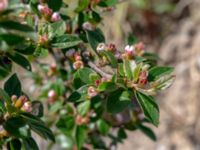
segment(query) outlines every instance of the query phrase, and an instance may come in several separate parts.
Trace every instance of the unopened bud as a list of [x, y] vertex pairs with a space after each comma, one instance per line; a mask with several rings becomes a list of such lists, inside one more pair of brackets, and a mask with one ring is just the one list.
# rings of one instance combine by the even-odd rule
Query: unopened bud
[[96, 90], [93, 86], [90, 86], [87, 91], [88, 95], [90, 98], [94, 97], [98, 94]]
[[79, 53], [75, 53], [74, 57], [75, 59], [75, 61], [81, 61], [82, 59]]
[[51, 21], [54, 22], [60, 21], [61, 19], [61, 17], [59, 13], [58, 12], [54, 12], [51, 17]]
[[17, 96], [16, 95], [12, 95], [11, 99], [14, 104], [17, 100]]
[[145, 46], [143, 42], [140, 42], [134, 45], [137, 52], [138, 51], [144, 50]]
[[85, 30], [93, 30], [94, 29], [93, 25], [89, 22], [85, 22], [84, 24], [83, 22], [82, 28]]
[[115, 52], [116, 50], [116, 46], [113, 44], [109, 44], [107, 48], [107, 50], [111, 52]]
[[53, 12], [49, 7], [42, 5], [38, 5], [38, 10], [43, 14], [46, 19], [50, 18]]
[[47, 45], [48, 43], [48, 34], [44, 34], [44, 35], [39, 36], [39, 44], [42, 45]]
[[107, 47], [105, 43], [99, 43], [96, 49], [98, 53], [99, 52], [106, 50]]
[[87, 117], [83, 117], [79, 115], [77, 115], [75, 121], [77, 125], [81, 125], [86, 124], [89, 122], [89, 118]]
[[82, 61], [75, 61], [73, 64], [73, 68], [76, 69], [76, 70], [84, 67], [84, 65]]
[[26, 101], [27, 101], [27, 97], [23, 96], [20, 96], [18, 100], [15, 102], [14, 106], [17, 108], [21, 108]]
[[32, 110], [32, 104], [29, 100], [27, 103], [26, 101], [22, 107], [22, 110], [26, 112], [29, 112], [29, 114]]

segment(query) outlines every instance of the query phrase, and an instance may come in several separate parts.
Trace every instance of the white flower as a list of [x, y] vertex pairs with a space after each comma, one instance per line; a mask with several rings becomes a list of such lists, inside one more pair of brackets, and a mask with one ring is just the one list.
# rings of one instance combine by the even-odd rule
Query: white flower
[[128, 45], [125, 47], [125, 51], [129, 56], [133, 56], [135, 51], [135, 47], [133, 46]]

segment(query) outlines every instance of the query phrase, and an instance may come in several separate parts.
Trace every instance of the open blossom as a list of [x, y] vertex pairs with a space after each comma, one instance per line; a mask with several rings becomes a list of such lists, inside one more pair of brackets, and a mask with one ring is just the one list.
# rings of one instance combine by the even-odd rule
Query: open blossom
[[133, 46], [128, 45], [125, 47], [125, 51], [128, 56], [133, 56], [134, 55], [135, 47]]
[[91, 98], [96, 96], [98, 94], [96, 90], [93, 86], [91, 86], [88, 88], [88, 92], [87, 92], [89, 97]]
[[61, 18], [61, 17], [59, 13], [58, 12], [54, 12], [51, 17], [51, 21], [56, 22], [62, 19]]
[[105, 50], [107, 47], [105, 43], [99, 43], [96, 49], [98, 52]]

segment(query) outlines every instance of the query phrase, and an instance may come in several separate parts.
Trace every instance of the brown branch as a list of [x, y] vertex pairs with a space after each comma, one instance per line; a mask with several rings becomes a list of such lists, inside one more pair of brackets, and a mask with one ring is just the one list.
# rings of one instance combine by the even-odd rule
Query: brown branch
[[105, 72], [96, 66], [93, 62], [90, 61], [86, 63], [88, 64], [88, 65], [99, 74], [103, 77], [105, 77], [109, 79], [113, 78], [112, 77], [112, 75]]

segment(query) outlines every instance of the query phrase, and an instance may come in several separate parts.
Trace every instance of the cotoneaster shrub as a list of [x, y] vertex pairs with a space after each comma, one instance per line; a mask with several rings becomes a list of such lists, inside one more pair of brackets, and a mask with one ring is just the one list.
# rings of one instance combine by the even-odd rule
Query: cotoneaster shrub
[[[158, 91], [163, 90], [170, 86], [174, 79], [173, 73], [173, 68], [164, 66], [158, 66], [157, 61], [158, 57], [154, 54], [148, 52], [146, 46], [141, 42], [134, 42], [130, 37], [123, 50], [114, 44], [106, 42], [104, 35], [99, 26], [103, 19], [101, 13], [112, 11], [115, 6], [118, 2], [117, 0], [81, 0], [77, 2], [65, 0], [0, 0], [0, 80], [4, 80], [4, 85], [1, 86], [0, 93], [0, 147], [12, 150], [39, 150], [38, 146], [33, 136], [34, 133], [49, 141], [49, 150], [56, 143], [60, 149], [85, 150], [102, 149], [109, 150], [116, 146], [127, 138], [126, 132], [129, 131], [139, 130], [153, 140], [156, 140], [156, 136], [148, 126], [149, 123], [157, 127], [159, 123], [159, 108], [153, 96], [157, 94]], [[36, 91], [36, 94], [28, 95], [22, 91], [23, 85], [28, 83], [19, 80], [18, 73], [12, 70], [13, 64], [17, 64], [26, 70], [27, 74], [34, 81], [31, 86], [32, 92]], [[41, 60], [51, 55], [55, 61], [47, 63], [42, 62]], [[75, 8], [71, 5], [76, 2]]]

